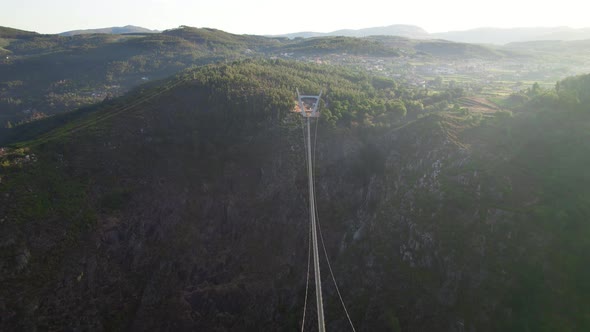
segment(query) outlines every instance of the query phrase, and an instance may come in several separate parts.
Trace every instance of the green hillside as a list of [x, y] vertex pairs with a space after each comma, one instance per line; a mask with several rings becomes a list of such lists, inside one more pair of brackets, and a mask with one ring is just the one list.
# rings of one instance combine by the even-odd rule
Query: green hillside
[[350, 37], [320, 37], [314, 38], [301, 39], [289, 45], [284, 46], [281, 51], [301, 54], [314, 55], [320, 55], [328, 53], [348, 53], [354, 55], [360, 55], [380, 57], [394, 57], [399, 55], [396, 51], [376, 41], [369, 40]]
[[443, 40], [417, 39], [415, 40], [402, 37], [390, 36], [371, 36], [363, 39], [374, 41], [390, 49], [401, 50], [408, 54], [414, 54], [418, 52], [429, 55], [436, 58], [450, 59], [468, 59], [499, 60], [518, 56], [522, 56], [522, 53], [526, 54], [526, 51], [519, 54], [513, 50], [505, 49], [501, 47], [494, 47], [485, 45], [460, 43]]

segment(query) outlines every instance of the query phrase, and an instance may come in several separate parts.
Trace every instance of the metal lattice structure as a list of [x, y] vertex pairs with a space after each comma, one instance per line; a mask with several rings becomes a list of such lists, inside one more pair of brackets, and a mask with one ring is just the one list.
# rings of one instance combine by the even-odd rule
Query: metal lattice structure
[[301, 95], [297, 88], [298, 102], [299, 108], [301, 113], [305, 118], [314, 117], [318, 118], [320, 114], [318, 110], [319, 105], [322, 92], [318, 95]]

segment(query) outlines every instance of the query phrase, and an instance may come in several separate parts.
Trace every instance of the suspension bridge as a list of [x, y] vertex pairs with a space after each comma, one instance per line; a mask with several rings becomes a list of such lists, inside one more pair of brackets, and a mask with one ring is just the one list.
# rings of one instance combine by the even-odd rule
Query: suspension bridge
[[[323, 239], [317, 211], [317, 203], [315, 195], [315, 184], [313, 172], [314, 168], [318, 124], [320, 114], [319, 109], [322, 92], [320, 91], [319, 95], [302, 95], [297, 88], [297, 93], [299, 110], [302, 116], [302, 125], [308, 177], [310, 228], [309, 235], [310, 239], [309, 246], [304, 306], [301, 327], [301, 331], [304, 332], [307, 306], [307, 301], [309, 286], [310, 257], [313, 256], [313, 265], [315, 288], [318, 330], [318, 332], [326, 332], [322, 293], [321, 274], [319, 258], [318, 232], [320, 238], [328, 268], [332, 278], [336, 290], [345, 313], [353, 332], [356, 332], [347, 309], [344, 303], [333, 272], [327, 253]], [[315, 132], [312, 150], [311, 121], [315, 118]]]

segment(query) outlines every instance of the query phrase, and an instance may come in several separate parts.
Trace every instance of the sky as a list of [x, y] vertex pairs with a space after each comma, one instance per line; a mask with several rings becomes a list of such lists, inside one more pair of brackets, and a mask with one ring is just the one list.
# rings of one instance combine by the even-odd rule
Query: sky
[[181, 25], [214, 28], [237, 34], [252, 34], [267, 35], [306, 31], [328, 32], [340, 29], [356, 29], [401, 24], [417, 25], [432, 33], [481, 27], [539, 27], [568, 26], [574, 28], [590, 27], [588, 12], [590, 5], [581, 0], [485, 0], [411, 0], [407, 1], [379, 0], [348, 1], [344, 0], [294, 0], [290, 1], [272, 0], [111, 0], [0, 0], [0, 25], [43, 33], [57, 33], [71, 30], [133, 25], [160, 30], [175, 28]]

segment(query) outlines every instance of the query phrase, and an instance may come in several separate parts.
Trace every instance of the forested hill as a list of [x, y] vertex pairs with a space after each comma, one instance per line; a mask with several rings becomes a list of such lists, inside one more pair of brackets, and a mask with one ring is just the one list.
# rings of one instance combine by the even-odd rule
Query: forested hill
[[[126, 104], [133, 104], [138, 100], [151, 99], [153, 94], [158, 95], [171, 87], [186, 86], [188, 81], [198, 85], [194, 93], [206, 95], [208, 107], [223, 109], [223, 112], [211, 112], [211, 117], [225, 117], [223, 121], [233, 122], [257, 117], [281, 119], [294, 108], [293, 95], [296, 88], [306, 91], [325, 91], [322, 121], [327, 125], [333, 127], [381, 127], [386, 128], [409, 119], [414, 119], [426, 112], [440, 111], [451, 107], [453, 101], [463, 95], [462, 89], [455, 88], [436, 93], [417, 88], [409, 88], [398, 84], [390, 78], [368, 75], [360, 71], [337, 66], [313, 65], [292, 61], [278, 60], [256, 60], [248, 59], [229, 64], [221, 64], [205, 66], [185, 71], [168, 79], [143, 85], [123, 97], [110, 100], [96, 106], [84, 108], [78, 111], [37, 121], [8, 129], [0, 130], [0, 144], [9, 144], [19, 139], [30, 139], [72, 120], [83, 121], [88, 117], [98, 116], [103, 109], [119, 105], [124, 109]], [[244, 103], [248, 104], [250, 108], [243, 108]]]
[[[1, 330], [207, 330], [299, 330], [304, 299], [308, 228], [305, 199], [307, 186], [300, 115], [292, 112], [295, 102], [294, 88], [311, 93], [324, 89], [317, 143], [317, 170], [318, 210], [327, 251], [351, 317], [359, 331], [458, 331], [588, 330], [590, 323], [584, 310], [590, 305], [589, 270], [587, 261], [590, 207], [586, 166], [590, 161], [588, 91], [588, 75], [564, 80], [554, 89], [544, 90], [537, 85], [511, 99], [516, 113], [503, 111], [485, 116], [456, 106], [456, 91], [427, 93], [397, 86], [393, 81], [345, 69], [282, 61], [248, 60], [195, 68], [103, 103], [59, 127], [1, 150], [0, 161], [0, 288]], [[328, 330], [345, 330], [348, 325], [329, 279], [325, 279], [324, 295]]]

